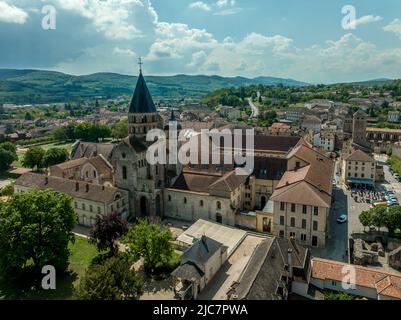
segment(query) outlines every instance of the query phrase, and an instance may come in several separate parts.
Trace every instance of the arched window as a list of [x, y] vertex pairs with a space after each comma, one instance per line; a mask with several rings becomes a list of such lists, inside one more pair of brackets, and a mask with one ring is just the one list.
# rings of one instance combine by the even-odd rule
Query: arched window
[[122, 172], [123, 178], [125, 181], [127, 178], [127, 167], [123, 166], [122, 168]]
[[217, 206], [217, 210], [221, 210], [221, 202], [219, 201], [217, 201], [216, 208]]
[[200, 207], [203, 207], [204, 205], [204, 201], [202, 200], [201, 199], [199, 203]]
[[184, 200], [184, 204], [187, 204], [187, 198], [185, 196]]
[[171, 199], [171, 195], [168, 195], [168, 201], [171, 202], [172, 198]]

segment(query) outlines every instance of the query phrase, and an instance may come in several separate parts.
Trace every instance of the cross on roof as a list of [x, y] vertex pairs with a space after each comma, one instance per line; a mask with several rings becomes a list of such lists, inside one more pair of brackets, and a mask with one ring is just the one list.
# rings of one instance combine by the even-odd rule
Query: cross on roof
[[143, 66], [142, 58], [139, 58], [138, 60], [138, 64], [140, 67], [140, 72], [142, 72], [142, 64]]

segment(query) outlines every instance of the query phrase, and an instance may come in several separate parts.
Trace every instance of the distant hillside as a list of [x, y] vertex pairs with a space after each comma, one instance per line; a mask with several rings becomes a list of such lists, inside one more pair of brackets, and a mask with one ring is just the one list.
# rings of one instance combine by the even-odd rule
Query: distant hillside
[[[65, 102], [91, 98], [98, 96], [110, 98], [132, 94], [137, 77], [110, 73], [99, 73], [82, 76], [74, 76], [54, 71], [26, 70], [0, 69], [0, 103], [15, 103], [20, 104]], [[206, 94], [222, 88], [260, 84], [265, 85], [273, 85], [282, 84], [288, 86], [299, 86], [308, 84], [294, 80], [269, 77], [260, 77], [253, 79], [238, 77], [229, 78], [225, 77], [200, 75], [194, 76], [182, 75], [174, 76], [145, 76], [152, 95], [156, 98], [202, 97]]]
[[388, 83], [390, 83], [394, 81], [393, 79], [383, 78], [379, 78], [381, 79], [376, 79], [364, 81], [355, 82], [351, 83], [354, 85], [367, 86], [373, 86], [382, 85]]

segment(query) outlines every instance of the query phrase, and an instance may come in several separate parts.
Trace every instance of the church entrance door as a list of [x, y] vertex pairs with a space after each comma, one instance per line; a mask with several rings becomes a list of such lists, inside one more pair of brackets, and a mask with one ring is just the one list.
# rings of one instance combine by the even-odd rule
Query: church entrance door
[[140, 200], [140, 211], [141, 217], [145, 217], [148, 216], [147, 200], [146, 197], [142, 197]]

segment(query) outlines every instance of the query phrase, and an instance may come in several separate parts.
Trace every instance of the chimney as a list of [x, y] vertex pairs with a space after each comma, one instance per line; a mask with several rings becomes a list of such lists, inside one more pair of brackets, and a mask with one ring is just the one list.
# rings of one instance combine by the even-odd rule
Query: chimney
[[79, 191], [79, 182], [76, 182], [76, 192]]
[[293, 253], [292, 249], [288, 249], [288, 266], [289, 278], [292, 279], [293, 277], [293, 268], [292, 255], [292, 251]]
[[86, 191], [88, 194], [89, 190], [89, 184], [86, 184]]

